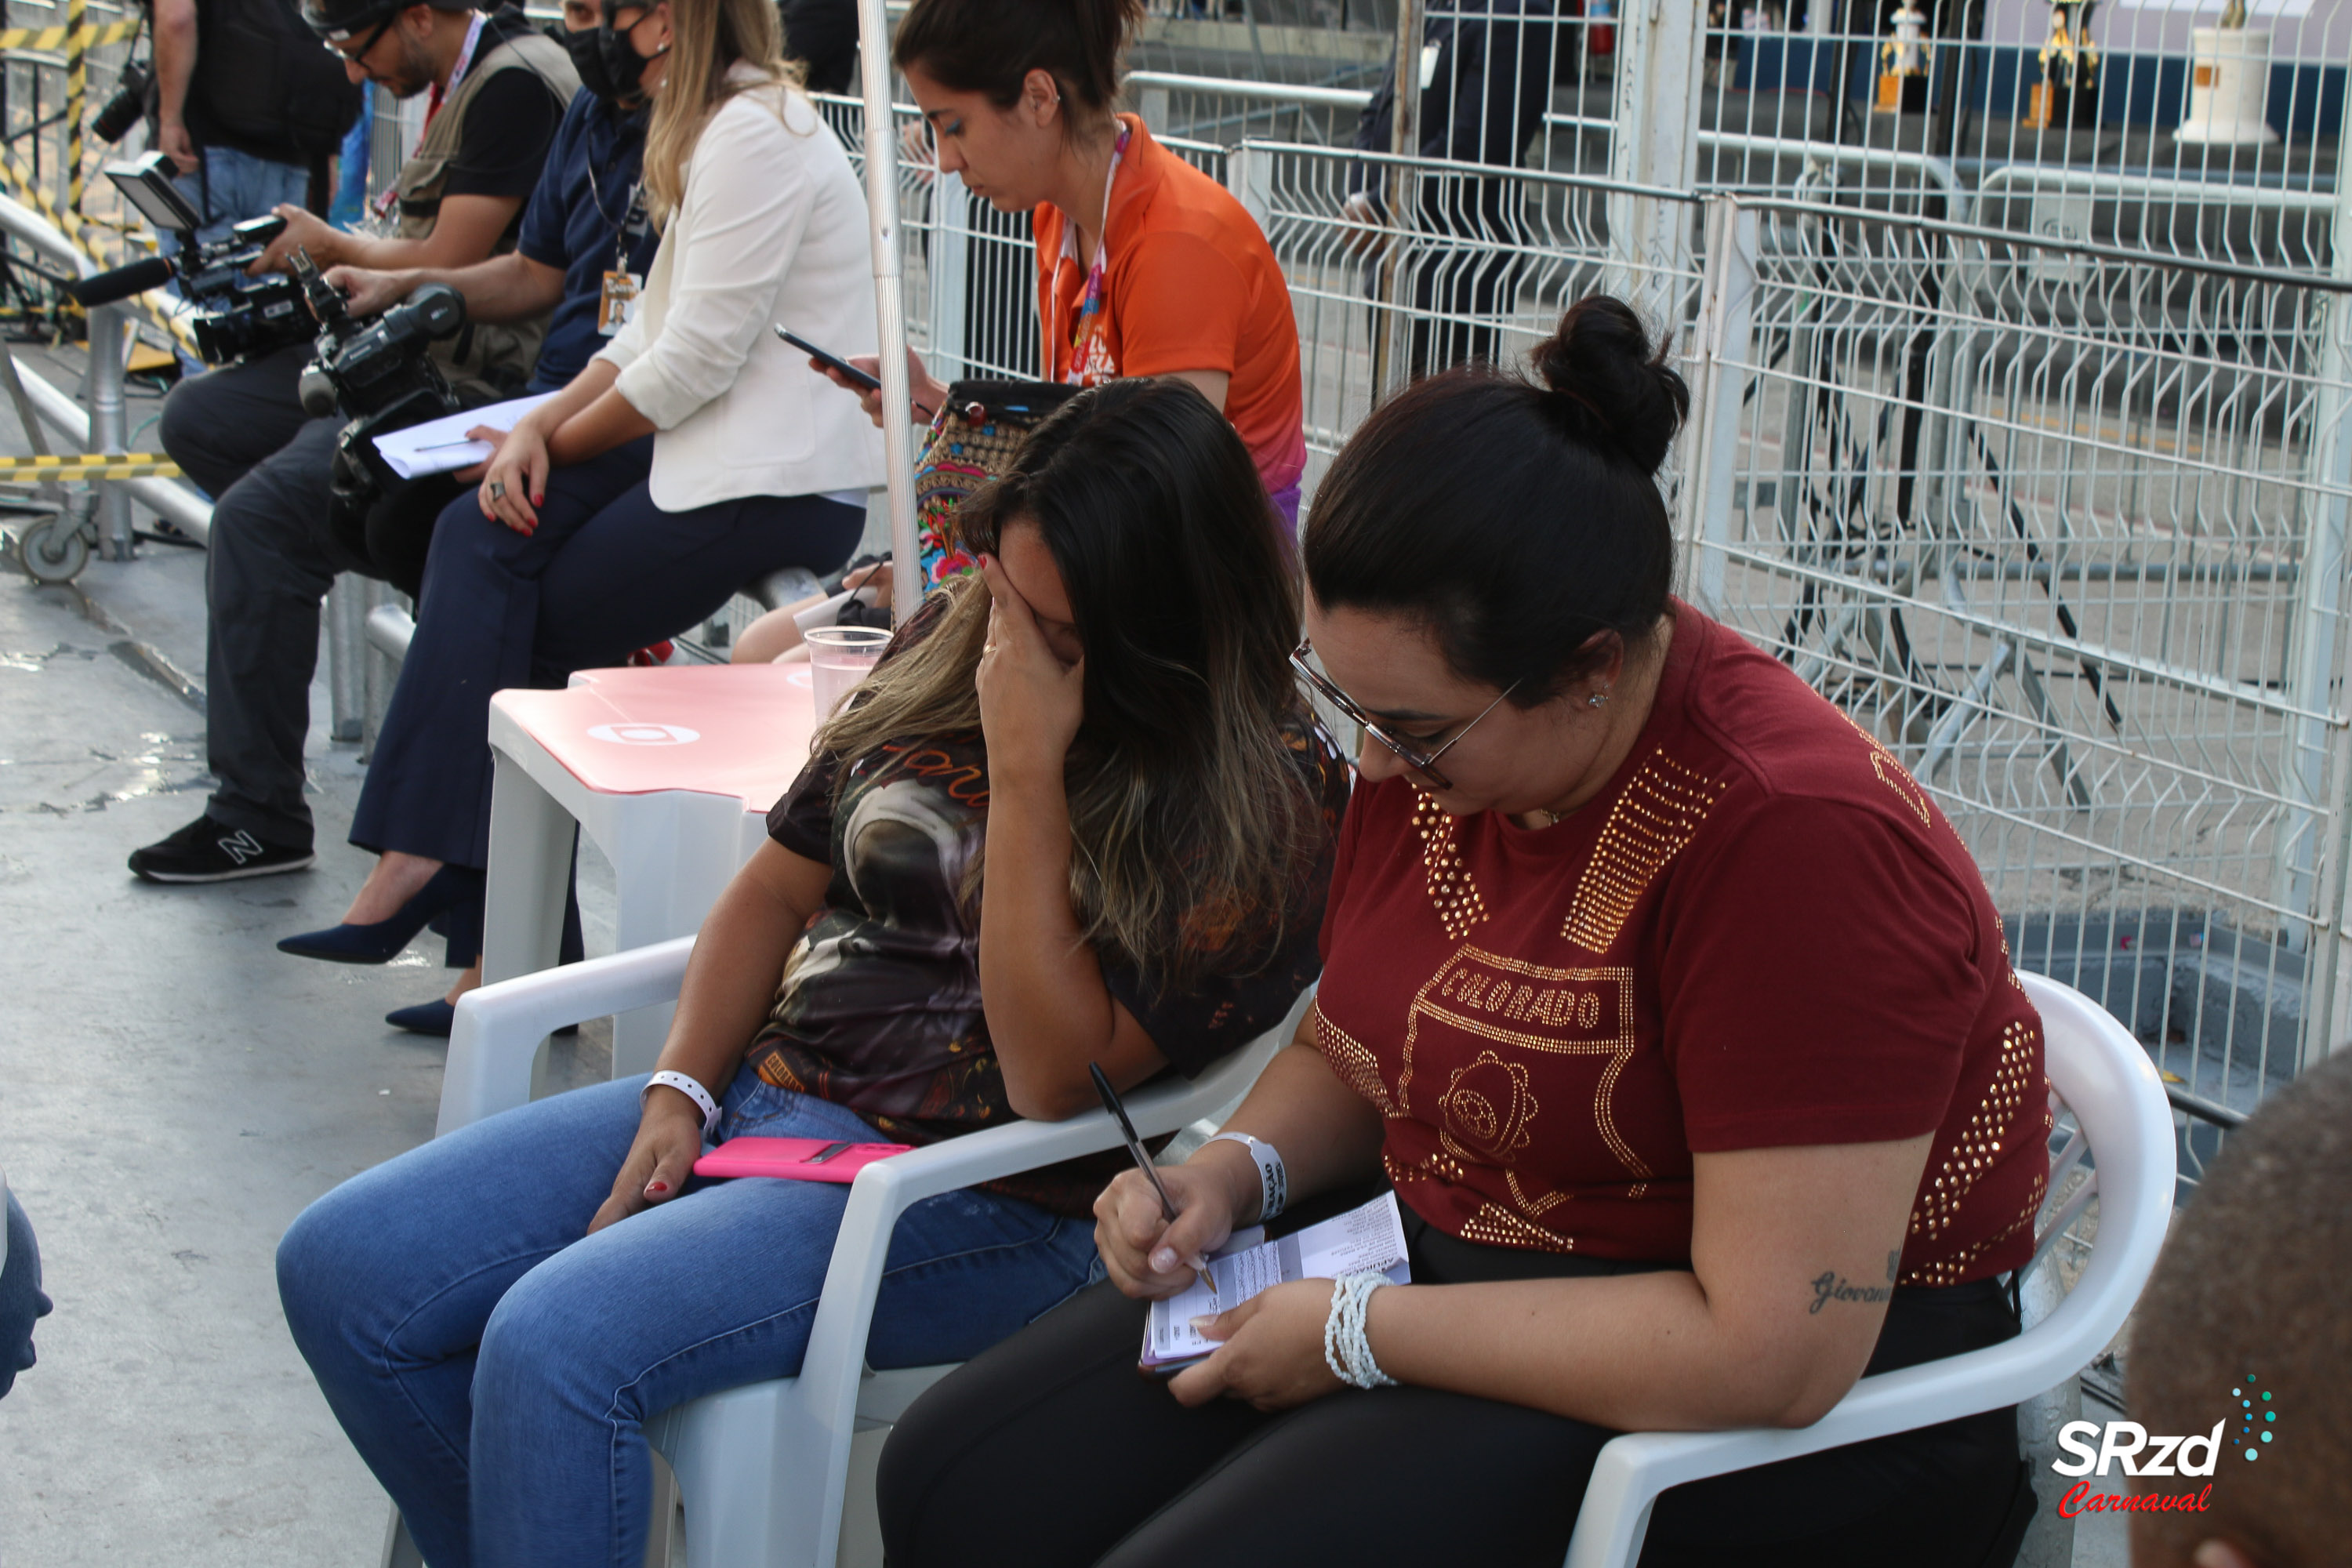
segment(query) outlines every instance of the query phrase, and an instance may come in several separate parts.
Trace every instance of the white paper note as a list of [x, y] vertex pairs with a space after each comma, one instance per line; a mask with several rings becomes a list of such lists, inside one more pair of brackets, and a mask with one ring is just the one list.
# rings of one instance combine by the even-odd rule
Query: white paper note
[[1387, 1193], [1371, 1202], [1276, 1240], [1264, 1242], [1262, 1228], [1238, 1234], [1210, 1258], [1208, 1273], [1175, 1296], [1151, 1304], [1139, 1364], [1154, 1368], [1192, 1362], [1212, 1353], [1219, 1343], [1199, 1334], [1191, 1320], [1226, 1311], [1276, 1284], [1302, 1279], [1331, 1279], [1368, 1270], [1385, 1274], [1396, 1284], [1410, 1282], [1405, 1240], [1394, 1194]]
[[374, 445], [386, 462], [403, 479], [446, 472], [487, 461], [494, 451], [489, 443], [466, 439], [465, 432], [482, 426], [509, 431], [523, 416], [555, 395], [549, 393], [488, 405], [375, 437]]

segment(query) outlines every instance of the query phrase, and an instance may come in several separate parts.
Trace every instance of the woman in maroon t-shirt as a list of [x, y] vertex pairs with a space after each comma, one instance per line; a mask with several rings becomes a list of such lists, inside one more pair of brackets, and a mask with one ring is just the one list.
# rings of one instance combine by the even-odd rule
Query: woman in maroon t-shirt
[[[2000, 920], [1964, 843], [1885, 745], [1777, 662], [1669, 595], [1673, 541], [1654, 475], [1687, 408], [1687, 390], [1622, 303], [1587, 299], [1534, 355], [1539, 385], [1478, 366], [1421, 381], [1372, 415], [1323, 480], [1304, 540], [1309, 594], [1301, 676], [1367, 729], [1323, 930], [1326, 973], [1308, 1021], [1214, 1142], [1164, 1175], [1177, 1216], [1130, 1171], [1097, 1200], [1097, 1240], [1111, 1279], [977, 1361], [910, 1410], [885, 1454], [881, 1500], [893, 1563], [1559, 1563], [1595, 1454], [1614, 1431], [1810, 1425], [1862, 1376], [1995, 1342], [2018, 1331], [2004, 1273], [2025, 1263], [2048, 1168], [2040, 1024], [2010, 968]], [[1677, 1489], [1657, 1506], [1643, 1563], [2008, 1564], [2035, 1503], [2003, 1411]], [[1161, 1387], [1133, 1373], [1145, 1303], [1191, 1283], [1192, 1259], [1291, 1196], [1348, 1196], [1383, 1180], [1402, 1202], [1414, 1282], [1297, 1280], [1227, 1310], [1203, 1331], [1223, 1346]]]

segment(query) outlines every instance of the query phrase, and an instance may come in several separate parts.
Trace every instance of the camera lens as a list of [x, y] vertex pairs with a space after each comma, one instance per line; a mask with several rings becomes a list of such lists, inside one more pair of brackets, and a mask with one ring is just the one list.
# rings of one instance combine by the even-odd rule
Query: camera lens
[[144, 66], [134, 63], [125, 67], [120, 76], [118, 89], [91, 121], [91, 130], [102, 142], [110, 144], [120, 142], [144, 116], [151, 75]]

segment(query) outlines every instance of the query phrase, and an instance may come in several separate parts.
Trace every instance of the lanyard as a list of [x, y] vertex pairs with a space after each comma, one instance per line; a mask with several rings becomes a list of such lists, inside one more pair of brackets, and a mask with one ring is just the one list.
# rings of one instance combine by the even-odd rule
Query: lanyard
[[449, 96], [457, 92], [468, 72], [485, 26], [486, 14], [477, 10], [472, 16], [464, 45], [446, 84], [436, 84], [431, 91], [425, 125], [427, 130]]
[[[1080, 310], [1072, 331], [1070, 365], [1063, 379], [1066, 383], [1085, 385], [1097, 368], [1104, 326], [1101, 314], [1105, 286], [1113, 184], [1129, 139], [1129, 129], [1122, 122], [1107, 173], [1104, 195], [1102, 230], [1098, 236], [1096, 254], [1087, 274]], [[1073, 247], [1076, 226], [1073, 222], [1065, 237], [1066, 245]]]
[[[451, 74], [446, 84], [436, 83], [431, 89], [426, 115], [415, 146], [420, 148], [434, 121], [448, 98], [456, 93], [469, 70], [484, 30], [486, 14], [477, 10], [472, 16], [467, 36]], [[396, 181], [394, 187], [384, 192], [376, 204], [377, 216], [388, 217], [399, 197]]]

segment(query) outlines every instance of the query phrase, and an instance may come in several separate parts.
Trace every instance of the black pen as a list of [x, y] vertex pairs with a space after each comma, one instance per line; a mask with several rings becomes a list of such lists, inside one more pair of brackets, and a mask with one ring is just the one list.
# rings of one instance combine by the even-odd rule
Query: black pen
[[[1115, 1089], [1097, 1063], [1089, 1062], [1089, 1073], [1105, 1107], [1119, 1127], [1130, 1154], [1158, 1194], [1164, 1219], [1172, 1225], [1178, 1217], [1177, 1210], [1150, 1155], [1137, 1133]], [[1185, 1260], [1194, 1269], [1211, 1293], [1213, 1303], [1216, 1297], [1215, 1281], [1205, 1258], [1196, 1258]]]

